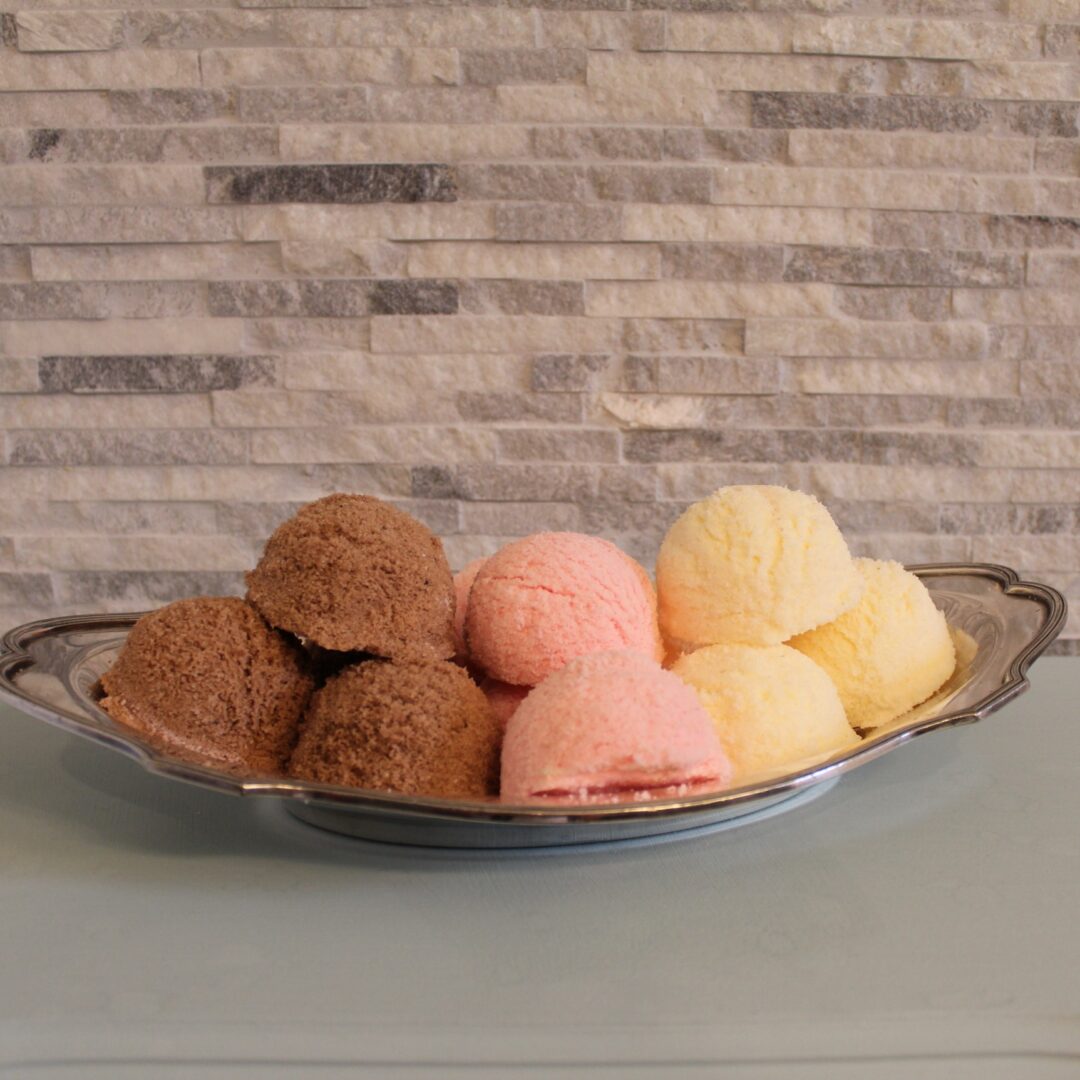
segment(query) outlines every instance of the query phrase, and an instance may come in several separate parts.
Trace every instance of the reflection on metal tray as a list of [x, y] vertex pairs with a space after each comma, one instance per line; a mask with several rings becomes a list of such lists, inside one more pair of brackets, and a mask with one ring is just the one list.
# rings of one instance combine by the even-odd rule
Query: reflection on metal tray
[[1061, 594], [1047, 585], [1021, 581], [1010, 568], [987, 564], [933, 564], [913, 567], [944, 612], [958, 646], [959, 665], [953, 677], [932, 699], [882, 728], [868, 731], [859, 745], [829, 758], [788, 766], [788, 771], [725, 791], [685, 798], [591, 807], [511, 806], [496, 802], [469, 802], [405, 796], [269, 777], [246, 779], [165, 756], [97, 708], [93, 689], [101, 673], [111, 665], [137, 614], [68, 616], [26, 624], [6, 634], [0, 654], [0, 697], [27, 714], [130, 755], [152, 773], [233, 794], [279, 798], [300, 820], [349, 835], [400, 843], [467, 848], [512, 848], [605, 842], [670, 834], [744, 817], [750, 818], [795, 798], [893, 749], [910, 738], [941, 727], [980, 720], [1028, 688], [1027, 669], [1064, 627], [1067, 607]]

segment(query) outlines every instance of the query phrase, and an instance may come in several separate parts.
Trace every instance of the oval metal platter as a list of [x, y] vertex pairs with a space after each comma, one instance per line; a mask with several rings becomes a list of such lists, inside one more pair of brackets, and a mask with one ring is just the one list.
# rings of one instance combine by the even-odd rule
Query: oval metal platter
[[860, 745], [828, 758], [791, 764], [784, 771], [729, 790], [682, 798], [585, 807], [522, 805], [414, 797], [272, 777], [241, 777], [167, 756], [104, 713], [96, 703], [96, 687], [140, 613], [70, 615], [29, 623], [9, 631], [0, 646], [0, 698], [27, 714], [132, 757], [153, 774], [235, 795], [283, 800], [288, 811], [309, 824], [365, 839], [426, 846], [487, 849], [587, 844], [660, 837], [779, 812], [785, 805], [793, 808], [849, 772], [919, 736], [946, 726], [973, 723], [998, 710], [1028, 687], [1027, 669], [1059, 634], [1067, 619], [1064, 597], [1049, 585], [1023, 581], [1010, 568], [988, 564], [930, 564], [910, 567], [925, 583], [948, 622], [957, 645], [958, 665], [955, 674], [931, 699], [885, 726], [864, 733]]

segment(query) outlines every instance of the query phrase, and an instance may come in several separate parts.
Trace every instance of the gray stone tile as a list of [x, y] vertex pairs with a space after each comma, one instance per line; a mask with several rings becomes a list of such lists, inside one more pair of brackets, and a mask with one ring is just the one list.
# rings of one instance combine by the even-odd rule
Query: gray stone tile
[[958, 398], [949, 400], [947, 406], [948, 424], [953, 427], [1044, 429], [1080, 429], [1080, 397], [1063, 395], [1054, 397], [996, 398]]
[[193, 502], [73, 501], [48, 500], [46, 492], [42, 500], [23, 500], [0, 503], [0, 533], [11, 535], [76, 535], [99, 534], [124, 535], [141, 533], [162, 534], [190, 533], [203, 534], [218, 532], [212, 504]]
[[1080, 334], [1075, 326], [1028, 326], [1024, 332], [1023, 339], [1023, 350], [1025, 359], [1037, 361], [1067, 362], [1080, 362]]
[[[108, 107], [117, 122], [125, 124], [179, 124], [200, 123], [232, 117], [235, 106], [232, 92], [227, 90], [169, 89], [111, 90], [107, 96]], [[301, 93], [303, 88], [295, 88]]]
[[[363, 86], [331, 87], [317, 86], [238, 88], [232, 92], [236, 117], [241, 122], [276, 122], [285, 123], [302, 122], [343, 123], [366, 122], [372, 118], [369, 87]], [[227, 93], [222, 90], [202, 93]]]
[[627, 461], [642, 462], [698, 461], [705, 462], [856, 462], [861, 459], [860, 433], [843, 431], [785, 430], [635, 430], [624, 433], [624, 456]]
[[164, 10], [129, 10], [125, 17], [125, 35], [127, 44], [153, 48], [198, 49], [214, 47], [261, 46], [289, 43], [288, 24], [284, 24], [270, 13], [240, 12], [227, 9], [216, 10], [212, 8], [194, 9], [188, 8], [180, 11]]
[[29, 605], [50, 604], [54, 602], [53, 585], [48, 573], [0, 572], [0, 605]]
[[566, 393], [520, 393], [508, 391], [462, 391], [457, 396], [457, 406], [462, 418], [469, 421], [487, 422], [531, 420], [543, 420], [555, 423], [578, 423], [582, 416], [582, 402], [580, 396]]
[[979, 287], [1016, 287], [1023, 283], [1024, 266], [1022, 258], [1012, 254], [975, 251], [940, 251], [909, 249], [880, 249], [808, 246], [787, 248], [784, 280], [792, 282], [829, 282], [842, 284], [889, 285], [933, 285]]
[[481, 502], [467, 502], [462, 505], [462, 524], [464, 532], [487, 536], [518, 537], [541, 531], [578, 531], [581, 527], [581, 509], [573, 503]]
[[884, 502], [829, 499], [828, 509], [843, 533], [868, 534], [883, 532], [936, 533], [939, 528], [940, 508], [933, 503], [911, 502]]
[[988, 127], [992, 117], [991, 106], [985, 102], [932, 97], [806, 93], [763, 92], [751, 94], [752, 125], [761, 128], [812, 129], [924, 130], [938, 132], [972, 132]]
[[589, 167], [587, 171], [587, 185], [589, 197], [602, 201], [657, 203], [708, 203], [711, 198], [712, 175], [710, 169], [687, 166], [602, 165]]
[[988, 243], [996, 248], [1080, 248], [1080, 218], [1069, 218], [1034, 215], [992, 215], [985, 220]]
[[458, 168], [458, 188], [461, 199], [513, 200], [517, 201], [538, 199], [550, 202], [576, 202], [584, 196], [584, 170], [579, 166], [556, 165], [497, 165], [465, 165]]
[[521, 461], [617, 462], [619, 458], [619, 433], [612, 430], [512, 429], [499, 431], [497, 437], [497, 453], [500, 461]]
[[779, 383], [778, 361], [767, 359], [751, 359], [698, 355], [665, 356], [629, 355], [624, 361], [621, 388], [627, 392], [673, 394], [767, 394], [777, 391]]
[[1080, 103], [1047, 101], [1004, 102], [997, 106], [1001, 125], [1005, 131], [1021, 135], [1064, 138], [1073, 138], [1080, 134]]
[[495, 211], [495, 236], [501, 240], [544, 241], [609, 241], [621, 238], [622, 215], [620, 207], [577, 204], [557, 205], [540, 203], [508, 206], [496, 206]]
[[1047, 57], [1055, 59], [1075, 59], [1080, 58], [1080, 24], [1076, 23], [1047, 25], [1045, 29], [1044, 50]]
[[212, 315], [222, 317], [352, 317], [368, 314], [370, 281], [340, 279], [287, 281], [271, 280], [209, 282], [208, 290], [209, 311]]
[[58, 598], [68, 605], [89, 605], [98, 607], [107, 602], [127, 601], [132, 610], [146, 609], [193, 596], [213, 596], [244, 595], [243, 574], [236, 572], [189, 570], [126, 570], [122, 571], [75, 571], [56, 575]]
[[251, 386], [270, 386], [276, 382], [275, 360], [268, 356], [181, 355], [113, 355], [109, 356], [46, 356], [41, 359], [39, 366], [42, 391], [78, 393], [194, 393]]
[[66, 466], [133, 465], [240, 464], [249, 460], [247, 433], [203, 429], [199, 430], [111, 431], [18, 431], [7, 434], [11, 466], [61, 465]]
[[555, 48], [535, 48], [531, 49], [497, 49], [463, 50], [461, 56], [463, 78], [466, 83], [489, 86], [495, 86], [519, 83], [543, 83], [584, 82], [587, 52], [583, 49]]
[[948, 402], [946, 398], [929, 395], [907, 394], [829, 394], [808, 398], [821, 406], [820, 422], [828, 426], [861, 429], [889, 426], [930, 425], [942, 426], [946, 425]]
[[734, 162], [782, 163], [787, 161], [788, 147], [787, 133], [783, 130], [748, 130], [673, 128], [664, 132], [664, 158], [678, 160], [710, 160]]
[[454, 486], [460, 497], [469, 500], [512, 501], [550, 501], [557, 502], [586, 500], [593, 497], [597, 490], [597, 466], [556, 463], [538, 464], [480, 464], [460, 466], [455, 471]]
[[862, 451], [861, 459], [864, 463], [883, 465], [918, 465], [973, 466], [978, 464], [977, 441], [968, 436], [948, 433], [917, 432], [863, 431], [861, 435]]
[[208, 202], [253, 204], [297, 203], [452, 202], [457, 196], [453, 172], [449, 166], [433, 164], [342, 164], [334, 165], [210, 166], [205, 169]]
[[939, 321], [948, 319], [951, 314], [951, 295], [949, 289], [934, 287], [838, 286], [835, 295], [837, 309], [858, 319], [871, 320], [902, 321], [906, 319], [915, 319], [921, 321]]
[[657, 161], [663, 156], [664, 134], [660, 129], [643, 127], [541, 126], [531, 130], [532, 153], [538, 158], [579, 160], [606, 159]]
[[456, 282], [433, 280], [383, 280], [372, 283], [369, 302], [371, 313], [376, 315], [413, 314], [455, 314], [459, 309], [458, 286]]
[[39, 282], [31, 284], [0, 284], [0, 318], [18, 320], [87, 319], [118, 318], [158, 318], [203, 314], [205, 289], [200, 282]]
[[515, 279], [511, 280], [467, 280], [461, 282], [461, 310], [468, 313], [483, 314], [494, 313], [555, 315], [559, 314], [584, 315], [584, 286], [582, 282], [560, 281], [533, 281]]
[[1072, 533], [1080, 526], [1080, 509], [1075, 505], [1045, 504], [1026, 504], [958, 503], [941, 505], [941, 531], [951, 535], [1031, 534], [1036, 535]]
[[0, 14], [0, 45], [13, 48], [17, 47], [17, 26], [14, 12], [4, 12]]
[[533, 358], [531, 369], [531, 386], [534, 391], [579, 392], [597, 390], [602, 386], [605, 374], [611, 366], [612, 358], [609, 354], [543, 354]]
[[742, 320], [673, 318], [669, 319], [639, 318], [624, 320], [623, 345], [628, 352], [655, 352], [659, 353], [678, 352], [716, 352], [726, 354], [742, 354], [745, 325]]
[[1080, 638], [1059, 638], [1048, 647], [1046, 655], [1061, 656], [1080, 656]]
[[411, 493], [414, 497], [424, 499], [448, 499], [457, 497], [457, 490], [454, 471], [446, 467], [431, 465], [423, 465], [410, 468]]
[[218, 125], [211, 127], [195, 127], [88, 129], [34, 129], [29, 131], [29, 159], [55, 163], [112, 162], [164, 162], [263, 161], [278, 157], [278, 128], [270, 126], [247, 127]]
[[784, 249], [779, 245], [763, 246], [748, 244], [689, 243], [666, 243], [660, 245], [662, 276], [672, 278], [735, 281], [780, 281], [784, 272]]

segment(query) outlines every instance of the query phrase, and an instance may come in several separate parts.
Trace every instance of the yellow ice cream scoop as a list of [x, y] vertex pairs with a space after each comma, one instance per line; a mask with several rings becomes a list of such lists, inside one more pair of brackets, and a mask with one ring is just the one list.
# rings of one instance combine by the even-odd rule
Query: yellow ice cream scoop
[[656, 570], [660, 625], [667, 641], [685, 651], [700, 645], [732, 642], [760, 645], [780, 644], [795, 635], [834, 619], [856, 602], [862, 587], [846, 543], [825, 507], [809, 494], [777, 486], [727, 486], [688, 508], [669, 530], [659, 551]]
[[704, 647], [679, 658], [671, 669], [693, 687], [712, 720], [724, 750], [735, 770], [734, 784], [789, 770], [857, 744], [860, 740], [847, 721], [837, 690], [826, 673], [807, 657], [785, 645], [759, 646], [724, 644]]
[[953, 673], [956, 661], [954, 646], [944, 617], [920, 579], [896, 562], [857, 558], [855, 567], [865, 587], [858, 603], [831, 622], [793, 638], [789, 644], [821, 666], [836, 684], [850, 723], [861, 728], [879, 727], [929, 698]]

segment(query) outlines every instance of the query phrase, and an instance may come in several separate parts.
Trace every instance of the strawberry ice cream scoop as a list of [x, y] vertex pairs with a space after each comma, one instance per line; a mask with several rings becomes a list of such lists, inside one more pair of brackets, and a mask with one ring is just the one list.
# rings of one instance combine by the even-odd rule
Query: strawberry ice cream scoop
[[532, 686], [576, 657], [592, 653], [628, 649], [659, 660], [662, 656], [656, 613], [655, 594], [646, 572], [611, 542], [580, 533], [539, 533], [509, 544], [487, 560], [473, 582], [466, 613], [465, 634], [470, 659], [492, 677], [515, 685]]
[[454, 630], [455, 652], [454, 660], [464, 665], [468, 658], [468, 652], [464, 637], [465, 619], [471, 587], [480, 569], [487, 560], [485, 556], [472, 561], [454, 575], [455, 603]]
[[639, 653], [623, 651], [587, 655], [574, 660], [533, 689], [509, 720], [503, 745], [501, 772], [501, 800], [513, 803], [547, 800], [582, 803], [633, 801], [722, 788], [728, 784], [733, 772], [710, 718], [692, 689], [678, 677]]

